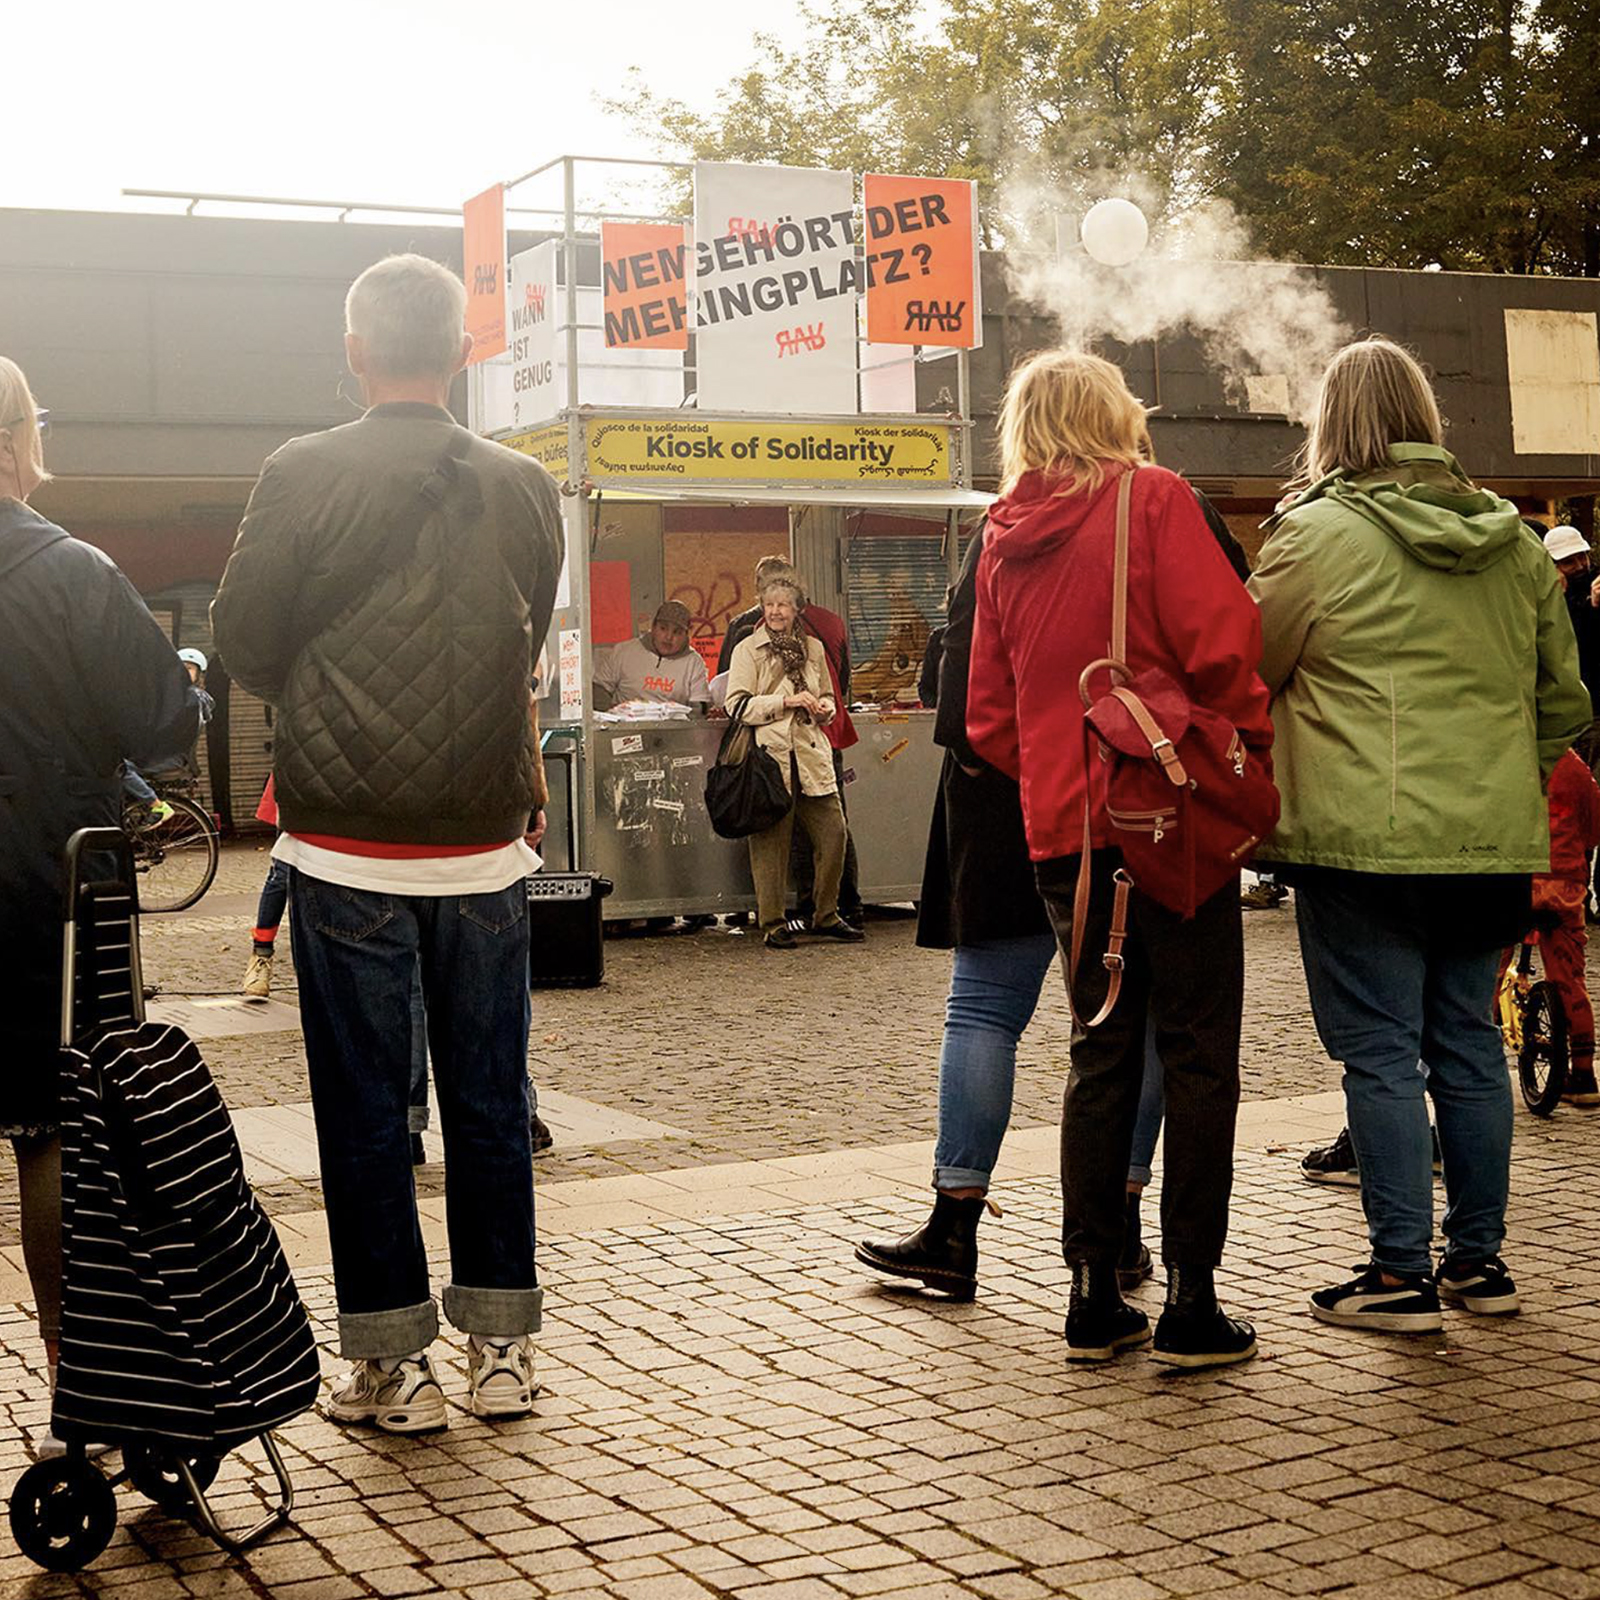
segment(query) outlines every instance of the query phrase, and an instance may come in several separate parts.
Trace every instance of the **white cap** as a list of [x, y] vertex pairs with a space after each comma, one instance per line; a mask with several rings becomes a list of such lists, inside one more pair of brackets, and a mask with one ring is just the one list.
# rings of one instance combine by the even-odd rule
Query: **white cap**
[[1543, 542], [1547, 552], [1553, 561], [1560, 562], [1577, 555], [1590, 553], [1590, 546], [1579, 531], [1571, 525], [1561, 525], [1551, 529], [1544, 535]]

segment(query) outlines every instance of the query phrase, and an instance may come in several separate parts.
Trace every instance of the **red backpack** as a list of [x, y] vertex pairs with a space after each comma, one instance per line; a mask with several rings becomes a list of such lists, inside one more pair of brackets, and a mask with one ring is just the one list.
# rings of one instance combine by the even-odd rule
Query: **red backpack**
[[[1092, 764], [1097, 758], [1105, 773], [1106, 816], [1125, 866], [1117, 872], [1109, 946], [1103, 960], [1112, 977], [1101, 1011], [1083, 1025], [1093, 1027], [1109, 1016], [1119, 993], [1129, 894], [1133, 888], [1186, 918], [1236, 876], [1279, 819], [1279, 800], [1268, 759], [1247, 749], [1237, 729], [1223, 715], [1194, 703], [1173, 676], [1156, 666], [1135, 672], [1126, 659], [1126, 634], [1129, 514], [1134, 469], [1123, 474], [1118, 488], [1112, 594], [1111, 655], [1088, 664], [1078, 685], [1084, 704], [1085, 813], [1083, 850], [1074, 901], [1071, 970], [1076, 975], [1089, 894]], [[1101, 671], [1110, 675], [1112, 687], [1096, 698], [1090, 680]]]

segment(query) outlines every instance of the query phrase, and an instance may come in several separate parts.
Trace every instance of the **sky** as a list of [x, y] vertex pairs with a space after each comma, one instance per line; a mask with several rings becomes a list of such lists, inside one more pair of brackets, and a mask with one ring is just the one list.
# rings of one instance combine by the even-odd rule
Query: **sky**
[[[792, 42], [801, 34], [794, 4], [776, 0], [695, 0], [673, 7], [656, 0], [523, 1], [515, 6], [444, 0], [276, 0], [247, 6], [239, 0], [151, 0], [141, 7], [108, 0], [11, 0], [0, 29], [8, 126], [19, 137], [0, 172], [0, 207], [182, 209], [119, 197], [125, 187], [456, 207], [466, 197], [562, 154], [655, 155], [625, 119], [602, 109], [601, 98], [624, 91], [629, 66], [647, 68], [653, 90], [709, 107], [718, 90], [753, 60], [758, 30]], [[559, 201], [559, 188], [529, 185], [509, 202], [545, 206]]]

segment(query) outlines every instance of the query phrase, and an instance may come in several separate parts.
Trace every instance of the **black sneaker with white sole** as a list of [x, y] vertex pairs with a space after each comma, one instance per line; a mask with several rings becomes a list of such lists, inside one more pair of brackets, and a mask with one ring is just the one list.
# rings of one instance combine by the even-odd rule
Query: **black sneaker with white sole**
[[1155, 1361], [1177, 1368], [1191, 1370], [1238, 1363], [1251, 1359], [1258, 1350], [1254, 1327], [1250, 1323], [1229, 1317], [1213, 1300], [1208, 1310], [1168, 1306], [1158, 1320], [1153, 1338], [1151, 1354]]
[[[1302, 1174], [1307, 1180], [1328, 1185], [1359, 1187], [1360, 1180], [1356, 1157], [1349, 1130], [1343, 1127], [1331, 1145], [1311, 1149], [1303, 1159], [1301, 1165]], [[1432, 1170], [1436, 1178], [1442, 1174], [1442, 1162], [1437, 1130], [1432, 1128]]]
[[1436, 1271], [1434, 1280], [1439, 1298], [1447, 1303], [1481, 1315], [1510, 1315], [1519, 1311], [1519, 1301], [1515, 1285], [1503, 1263], [1497, 1256], [1474, 1262], [1445, 1259]]
[[1439, 1293], [1432, 1278], [1426, 1275], [1405, 1276], [1395, 1285], [1386, 1284], [1376, 1263], [1355, 1267], [1357, 1276], [1349, 1282], [1312, 1293], [1309, 1304], [1314, 1318], [1333, 1325], [1404, 1334], [1437, 1333], [1442, 1327]]
[[1108, 1361], [1122, 1351], [1147, 1343], [1150, 1337], [1150, 1322], [1144, 1313], [1124, 1303], [1117, 1282], [1117, 1269], [1114, 1263], [1077, 1263], [1072, 1267], [1073, 1278], [1064, 1330], [1067, 1360], [1091, 1362]]
[[1329, 1146], [1314, 1148], [1301, 1161], [1302, 1175], [1310, 1181], [1323, 1184], [1358, 1187], [1360, 1182], [1356, 1158], [1348, 1128], [1343, 1128]]

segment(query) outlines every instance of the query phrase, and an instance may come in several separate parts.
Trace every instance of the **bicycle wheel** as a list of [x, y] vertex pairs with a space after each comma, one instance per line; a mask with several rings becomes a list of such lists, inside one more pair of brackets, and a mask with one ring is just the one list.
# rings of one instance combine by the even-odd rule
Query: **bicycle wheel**
[[1567, 1080], [1569, 1060], [1567, 1020], [1558, 994], [1549, 982], [1540, 981], [1529, 989], [1524, 1016], [1523, 1042], [1517, 1058], [1521, 1092], [1525, 1103], [1535, 1115], [1549, 1116], [1559, 1104]]
[[193, 905], [203, 896], [215, 878], [219, 857], [219, 840], [211, 819], [196, 803], [178, 796], [164, 797], [168, 814], [144, 826], [135, 825], [128, 830], [133, 845], [139, 884], [140, 911], [155, 913], [181, 910]]

